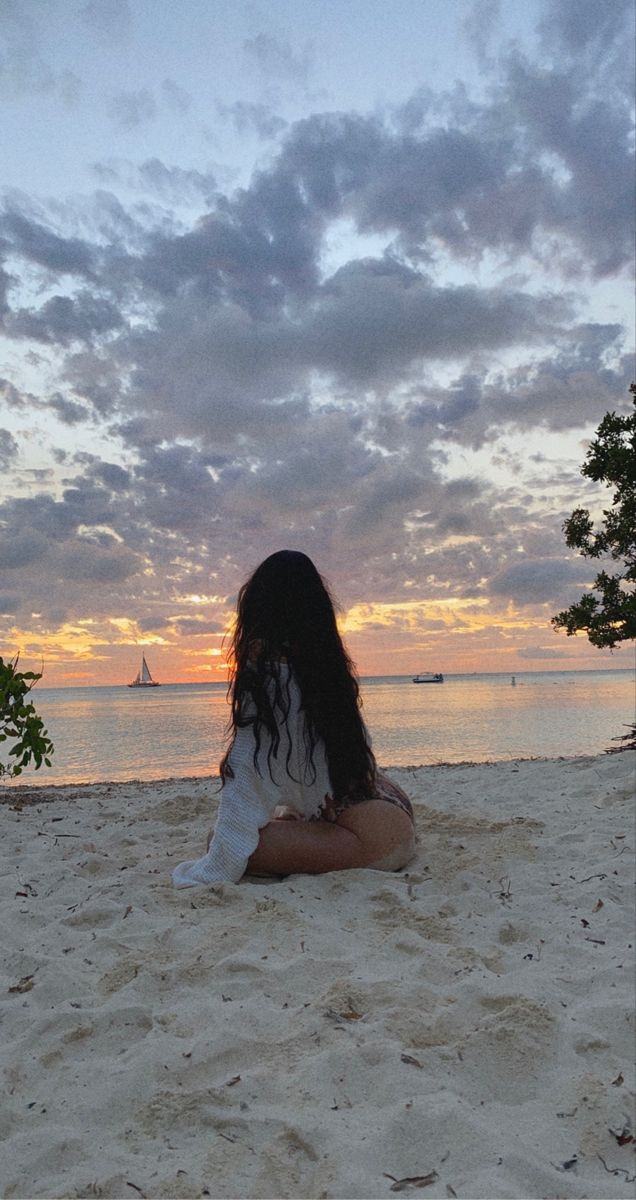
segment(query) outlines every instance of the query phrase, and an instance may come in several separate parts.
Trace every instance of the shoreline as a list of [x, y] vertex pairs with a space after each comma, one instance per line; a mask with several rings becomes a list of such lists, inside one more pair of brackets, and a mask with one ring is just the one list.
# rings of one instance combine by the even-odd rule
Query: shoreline
[[[75, 789], [81, 792], [91, 788], [122, 788], [133, 786], [143, 788], [173, 784], [200, 786], [207, 783], [220, 783], [220, 775], [216, 772], [208, 774], [188, 775], [167, 775], [149, 779], [134, 776], [124, 779], [96, 779], [51, 783], [38, 779], [31, 781], [15, 782], [0, 780], [0, 805], [8, 802], [12, 793], [18, 793], [22, 803], [45, 802], [44, 792], [65, 792]], [[428, 771], [464, 767], [493, 767], [524, 763], [575, 762], [579, 760], [595, 759], [617, 754], [633, 752], [634, 747], [609, 747], [600, 753], [551, 756], [528, 755], [509, 758], [478, 760], [441, 761], [424, 764], [378, 764], [379, 770], [389, 773]], [[34, 792], [34, 799], [26, 798], [27, 793]]]
[[388, 769], [413, 797], [419, 838], [416, 858], [403, 872], [353, 871], [264, 879], [177, 892], [169, 881], [173, 864], [201, 850], [217, 802], [212, 777], [12, 788], [0, 807], [3, 864], [0, 881], [5, 927], [0, 1003], [5, 1037], [0, 1050], [5, 1085], [0, 1193], [5, 1197], [302, 1197], [390, 1199], [398, 1181], [431, 1177], [426, 1185], [401, 1184], [413, 1196], [480, 1200], [619, 1199], [634, 1196], [633, 958], [633, 751], [597, 755]]

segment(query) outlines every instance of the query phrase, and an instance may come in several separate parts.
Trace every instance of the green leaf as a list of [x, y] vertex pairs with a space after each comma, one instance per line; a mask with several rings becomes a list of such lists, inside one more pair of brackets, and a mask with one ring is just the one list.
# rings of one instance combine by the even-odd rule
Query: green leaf
[[636, 596], [632, 585], [636, 580], [636, 383], [629, 386], [635, 411], [628, 416], [607, 413], [600, 424], [581, 470], [584, 476], [614, 487], [611, 508], [604, 511], [602, 526], [596, 529], [587, 509], [576, 508], [563, 526], [568, 546], [579, 550], [584, 557], [598, 559], [606, 555], [609, 566], [620, 568], [612, 575], [602, 568], [589, 591], [569, 607], [551, 619], [554, 629], [565, 629], [568, 637], [584, 631], [592, 644], [600, 648], [614, 648], [618, 643], [636, 639]]
[[14, 777], [22, 773], [22, 768], [34, 760], [35, 770], [40, 769], [44, 760], [47, 766], [51, 765], [49, 756], [54, 752], [54, 747], [33, 704], [25, 699], [33, 686], [42, 676], [41, 672], [21, 672], [17, 669], [18, 655], [14, 659], [7, 662], [0, 656], [0, 744], [10, 739], [16, 743], [8, 749], [9, 758], [17, 760], [8, 764], [0, 762], [0, 777]]

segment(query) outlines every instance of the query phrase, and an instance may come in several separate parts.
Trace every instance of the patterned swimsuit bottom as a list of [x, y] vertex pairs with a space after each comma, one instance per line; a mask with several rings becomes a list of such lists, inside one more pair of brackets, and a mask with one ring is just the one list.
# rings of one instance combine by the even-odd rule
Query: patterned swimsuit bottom
[[[378, 771], [376, 779], [376, 790], [373, 798], [384, 800], [398, 807], [408, 815], [414, 824], [415, 820], [412, 804], [409, 798], [401, 788], [382, 773]], [[352, 801], [335, 805], [329, 796], [329, 802], [321, 814], [326, 820], [335, 821], [346, 808], [361, 801]]]
[[378, 773], [376, 790], [377, 792], [377, 798], [385, 800], [403, 810], [411, 819], [414, 823], [414, 813], [411, 801], [403, 790], [382, 773]]

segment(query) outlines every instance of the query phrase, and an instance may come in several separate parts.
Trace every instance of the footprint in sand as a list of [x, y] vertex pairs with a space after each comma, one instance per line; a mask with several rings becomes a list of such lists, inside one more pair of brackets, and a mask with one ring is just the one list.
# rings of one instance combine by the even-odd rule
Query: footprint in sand
[[239, 1097], [225, 1086], [176, 1092], [165, 1090], [157, 1092], [149, 1101], [138, 1108], [136, 1115], [138, 1129], [151, 1136], [178, 1129], [194, 1137], [204, 1131], [216, 1130], [222, 1132], [230, 1141], [240, 1135], [244, 1137], [249, 1128], [246, 1120], [233, 1111], [239, 1107]]
[[600, 1156], [620, 1166], [624, 1172], [627, 1184], [633, 1169], [633, 1147], [628, 1142], [619, 1148], [617, 1137], [623, 1130], [629, 1135], [633, 1127], [633, 1098], [630, 1089], [618, 1087], [608, 1079], [602, 1066], [603, 1074], [585, 1073], [578, 1078], [572, 1104], [577, 1132], [577, 1150], [582, 1157], [593, 1159]]
[[95, 877], [113, 875], [113, 867], [112, 862], [108, 856], [103, 857], [96, 854], [89, 854], [86, 858], [82, 859], [75, 868], [75, 874], [81, 877]]
[[[38, 1185], [43, 1178], [65, 1175], [81, 1168], [86, 1158], [86, 1148], [83, 1138], [67, 1136], [59, 1137], [61, 1131], [58, 1126], [51, 1134], [48, 1129], [43, 1130], [36, 1149], [32, 1153], [27, 1164], [21, 1165], [19, 1157], [13, 1158], [12, 1166], [21, 1173], [12, 1180], [8, 1178], [4, 1184], [2, 1195], [8, 1200], [13, 1197], [33, 1196], [38, 1194]], [[72, 1197], [87, 1197], [91, 1195], [113, 1195], [117, 1193], [93, 1193], [88, 1190], [79, 1190], [72, 1185], [69, 1190], [65, 1188], [57, 1194]], [[4, 1157], [9, 1165], [9, 1151]]]
[[176, 825], [192, 822], [201, 817], [213, 818], [216, 805], [210, 796], [199, 797], [195, 798], [191, 795], [181, 794], [159, 803], [140, 812], [139, 819], [156, 821], [168, 825]]
[[109, 995], [121, 989], [137, 977], [140, 967], [138, 963], [130, 961], [118, 964], [105, 973], [98, 982], [97, 987], [102, 995]]
[[397, 1010], [387, 1015], [385, 1024], [388, 1033], [399, 1041], [405, 1050], [418, 1051], [438, 1047], [452, 1046], [456, 1044], [462, 1033], [462, 1024], [452, 1013], [438, 1011], [440, 1006], [435, 997], [431, 995], [428, 1001], [428, 1012], [414, 1011], [409, 1012]]
[[512, 1103], [523, 1103], [535, 1093], [535, 1081], [552, 1058], [557, 1035], [557, 1021], [546, 1005], [520, 995], [506, 995], [493, 997], [481, 997], [480, 1004], [488, 1013], [467, 1036], [461, 1047], [461, 1059], [466, 1077], [466, 1092], [481, 1099], [496, 1098]]
[[106, 927], [116, 921], [122, 921], [122, 908], [121, 904], [108, 906], [104, 905], [87, 905], [71, 916], [64, 919], [61, 923], [72, 928], [89, 930]]
[[436, 914], [426, 914], [417, 911], [417, 905], [412, 903], [407, 906], [389, 889], [384, 889], [370, 897], [377, 905], [372, 911], [372, 918], [381, 925], [401, 932], [408, 930], [415, 932], [421, 937], [434, 942], [449, 944], [455, 941], [454, 932], [450, 926], [448, 913], [440, 911]]
[[77, 1060], [96, 1053], [100, 1056], [113, 1054], [138, 1044], [153, 1028], [153, 1020], [142, 1007], [119, 1008], [116, 1012], [84, 1012], [81, 1018], [68, 1014], [60, 1015], [46, 1027], [41, 1028], [34, 1033], [38, 1040], [49, 1030], [57, 1035], [53, 1044], [38, 1060], [45, 1069], [56, 1067], [67, 1058]]
[[498, 941], [503, 945], [508, 945], [529, 940], [530, 935], [526, 928], [519, 928], [513, 925], [512, 922], [506, 922], [500, 929], [498, 935]]
[[311, 1197], [320, 1194], [315, 1182], [317, 1165], [320, 1161], [320, 1156], [308, 1138], [292, 1127], [288, 1127], [279, 1132], [271, 1141], [260, 1148], [258, 1157], [259, 1169], [253, 1185], [252, 1195]]

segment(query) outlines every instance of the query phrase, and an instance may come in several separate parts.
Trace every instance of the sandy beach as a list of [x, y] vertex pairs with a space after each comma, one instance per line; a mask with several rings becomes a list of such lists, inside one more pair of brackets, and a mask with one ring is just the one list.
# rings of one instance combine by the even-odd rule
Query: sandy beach
[[363, 870], [177, 891], [170, 884], [173, 865], [200, 852], [216, 806], [218, 781], [208, 779], [61, 787], [4, 787], [0, 793], [3, 910], [1, 1188], [3, 1197], [389, 1197], [396, 1193], [434, 1198], [632, 1197], [634, 1193], [633, 1046], [633, 753], [623, 752], [591, 758], [396, 769], [389, 772], [416, 801], [418, 840], [417, 858], [400, 874]]

